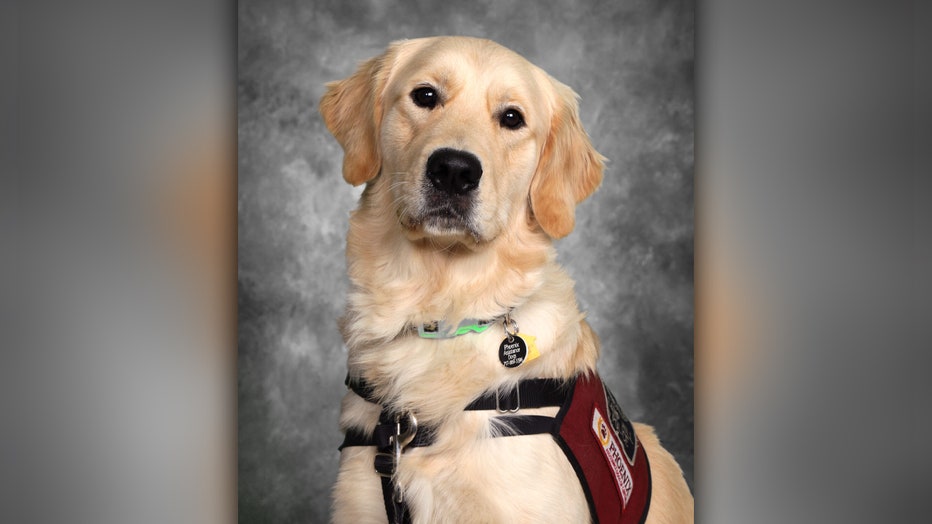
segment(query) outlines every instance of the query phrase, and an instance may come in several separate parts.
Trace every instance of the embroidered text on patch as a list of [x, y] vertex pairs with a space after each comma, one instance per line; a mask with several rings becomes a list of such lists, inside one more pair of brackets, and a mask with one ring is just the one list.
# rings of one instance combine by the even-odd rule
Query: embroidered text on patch
[[621, 448], [613, 432], [598, 408], [593, 408], [592, 431], [601, 444], [604, 455], [613, 473], [615, 484], [626, 507], [633, 488], [633, 481], [629, 470], [622, 455]]

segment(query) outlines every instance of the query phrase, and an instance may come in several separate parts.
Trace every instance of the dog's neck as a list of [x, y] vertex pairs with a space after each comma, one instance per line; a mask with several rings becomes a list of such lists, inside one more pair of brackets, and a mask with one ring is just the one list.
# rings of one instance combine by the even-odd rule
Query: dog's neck
[[378, 206], [368, 206], [364, 201], [351, 217], [347, 248], [348, 269], [351, 287], [346, 315], [357, 318], [354, 336], [372, 341], [393, 339], [409, 326], [439, 320], [455, 325], [465, 318], [488, 319], [499, 317], [509, 310], [520, 306], [539, 290], [548, 271], [556, 269], [554, 248], [550, 239], [522, 212], [513, 217], [511, 226], [498, 236], [476, 247], [438, 245], [428, 240], [410, 242], [395, 218]]
[[[567, 377], [594, 369], [599, 349], [573, 298], [573, 282], [557, 263], [553, 243], [522, 207], [502, 233], [477, 249], [438, 249], [428, 243], [410, 241], [387, 206], [367, 204], [365, 196], [351, 216], [347, 247], [351, 287], [341, 327], [349, 353], [349, 371], [373, 385], [380, 395], [414, 407], [428, 420], [458, 411], [455, 407], [488, 390], [533, 377]], [[427, 340], [410, 331], [410, 326], [441, 319], [452, 326], [467, 318], [495, 319], [511, 311], [521, 333], [535, 336], [541, 356], [530, 364], [508, 369], [499, 362], [499, 346], [505, 334], [500, 324], [480, 334], [472, 333], [446, 340]], [[447, 384], [442, 393], [429, 384]]]

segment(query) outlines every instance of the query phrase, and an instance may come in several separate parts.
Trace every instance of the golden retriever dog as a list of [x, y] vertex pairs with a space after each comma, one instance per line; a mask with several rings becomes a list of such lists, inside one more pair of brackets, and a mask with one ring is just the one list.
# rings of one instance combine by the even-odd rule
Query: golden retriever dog
[[601, 183], [603, 162], [580, 123], [575, 92], [513, 52], [486, 39], [439, 37], [394, 42], [383, 54], [363, 63], [351, 77], [329, 84], [319, 106], [324, 121], [344, 150], [343, 177], [352, 185], [366, 184], [357, 209], [351, 215], [346, 248], [351, 287], [341, 328], [348, 351], [348, 391], [343, 401], [340, 424], [346, 434], [333, 499], [334, 523], [482, 523], [692, 523], [693, 501], [680, 469], [649, 426], [629, 423], [595, 373], [600, 344], [576, 305], [572, 281], [555, 260], [553, 241], [573, 231], [575, 207]]

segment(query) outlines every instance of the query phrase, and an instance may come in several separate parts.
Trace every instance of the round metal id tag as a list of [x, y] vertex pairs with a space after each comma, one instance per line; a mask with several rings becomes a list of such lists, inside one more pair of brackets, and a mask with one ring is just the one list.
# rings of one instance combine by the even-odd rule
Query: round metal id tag
[[500, 361], [506, 368], [513, 368], [519, 366], [526, 360], [528, 353], [528, 349], [527, 344], [521, 336], [514, 334], [504, 339], [500, 345], [499, 354]]

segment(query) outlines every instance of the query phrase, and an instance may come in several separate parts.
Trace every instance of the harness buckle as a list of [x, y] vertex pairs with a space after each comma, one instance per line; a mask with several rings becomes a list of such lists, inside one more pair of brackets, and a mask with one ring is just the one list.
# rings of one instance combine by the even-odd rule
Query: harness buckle
[[508, 406], [504, 409], [501, 408], [501, 395], [499, 391], [496, 391], [495, 399], [496, 401], [496, 410], [500, 413], [516, 413], [520, 410], [521, 406], [520, 388], [515, 387], [515, 391], [516, 405], [512, 408]]
[[390, 478], [394, 477], [396, 472], [397, 466], [400, 461], [404, 448], [410, 444], [416, 436], [418, 429], [417, 418], [409, 411], [404, 413], [407, 423], [403, 431], [401, 422], [402, 414], [396, 414], [394, 422], [394, 433], [389, 436], [389, 442], [391, 446], [391, 452], [386, 452], [376, 453], [375, 462], [375, 470], [380, 476]]

